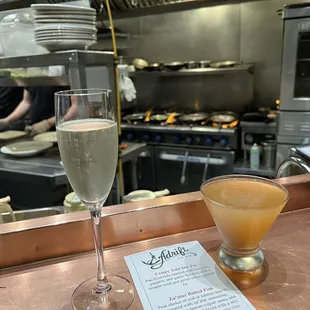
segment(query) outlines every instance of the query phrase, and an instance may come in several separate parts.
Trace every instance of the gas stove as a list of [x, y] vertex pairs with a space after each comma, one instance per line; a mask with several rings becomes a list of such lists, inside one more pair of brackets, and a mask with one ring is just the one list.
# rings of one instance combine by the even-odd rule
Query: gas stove
[[194, 148], [226, 150], [236, 150], [238, 145], [237, 140], [237, 127], [229, 128], [221, 128], [205, 125], [200, 125], [196, 124], [188, 125], [183, 124], [169, 125], [139, 124], [121, 124], [123, 134], [122, 135], [123, 141], [131, 141], [142, 142], [150, 144], [154, 144], [189, 147]]

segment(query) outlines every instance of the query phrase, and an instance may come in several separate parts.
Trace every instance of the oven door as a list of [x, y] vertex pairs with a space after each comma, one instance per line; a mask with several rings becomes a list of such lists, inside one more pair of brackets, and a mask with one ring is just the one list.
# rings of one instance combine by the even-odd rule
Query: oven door
[[207, 179], [218, 176], [233, 173], [234, 153], [233, 151], [224, 151], [208, 150], [184, 148], [172, 147], [155, 147], [156, 183], [157, 190], [166, 188], [170, 190], [171, 193], [175, 194], [199, 190], [202, 183]]
[[284, 25], [284, 34], [281, 77], [281, 95], [280, 93], [281, 105], [279, 109], [289, 111], [310, 111], [310, 18], [304, 18], [302, 19], [293, 19], [285, 20]]

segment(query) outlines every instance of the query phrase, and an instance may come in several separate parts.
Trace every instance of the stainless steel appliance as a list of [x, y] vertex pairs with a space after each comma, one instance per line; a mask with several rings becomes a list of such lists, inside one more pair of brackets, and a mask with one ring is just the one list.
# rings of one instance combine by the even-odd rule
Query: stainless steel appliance
[[279, 167], [277, 172], [277, 176], [278, 178], [309, 173], [310, 173], [310, 146], [308, 145], [309, 146], [294, 147], [290, 149], [290, 153], [288, 158], [283, 161]]
[[[202, 182], [209, 178], [220, 175], [233, 173], [233, 166], [235, 158], [235, 151], [238, 145], [237, 132], [237, 128], [225, 128], [213, 127], [209, 125], [189, 124], [165, 125], [155, 125], [154, 124], [122, 124], [123, 140], [130, 141], [145, 142], [154, 149], [154, 169], [149, 165], [147, 169], [150, 178], [155, 180], [155, 191], [167, 187], [172, 194], [188, 192], [198, 190]], [[145, 182], [138, 181], [140, 187], [145, 189]], [[153, 170], [156, 175], [150, 175]]]
[[308, 143], [308, 138], [310, 135], [310, 44], [310, 3], [303, 3], [301, 4], [295, 4], [286, 6], [283, 12], [284, 28], [284, 32], [282, 59], [281, 84], [280, 101], [281, 101], [278, 119], [277, 160], [277, 168], [284, 159], [288, 157], [290, 148], [296, 145]]

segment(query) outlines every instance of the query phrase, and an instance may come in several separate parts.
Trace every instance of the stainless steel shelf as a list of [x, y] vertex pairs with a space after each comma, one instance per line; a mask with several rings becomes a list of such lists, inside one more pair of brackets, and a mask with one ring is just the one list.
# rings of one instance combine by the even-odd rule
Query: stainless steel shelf
[[253, 72], [253, 68], [254, 68], [253, 64], [243, 64], [238, 66], [229, 68], [217, 68], [219, 69], [211, 68], [189, 69], [184, 69], [177, 71], [138, 71], [129, 73], [129, 76], [133, 77], [136, 76], [144, 75], [159, 76], [179, 76], [206, 75], [220, 75], [233, 74], [241, 72], [248, 72], [252, 74]]
[[36, 67], [40, 67], [58, 65], [97, 65], [110, 64], [114, 63], [114, 59], [113, 52], [89, 51], [72, 50], [70, 51], [64, 51], [53, 53], [44, 54], [28, 56], [14, 57], [8, 57], [0, 58], [0, 68], [17, 68]]
[[18, 86], [22, 87], [27, 86], [66, 86], [70, 85], [69, 78], [67, 75], [63, 75], [65, 76], [53, 77], [38, 77], [12, 78], [0, 77], [0, 86], [3, 87], [11, 87]]

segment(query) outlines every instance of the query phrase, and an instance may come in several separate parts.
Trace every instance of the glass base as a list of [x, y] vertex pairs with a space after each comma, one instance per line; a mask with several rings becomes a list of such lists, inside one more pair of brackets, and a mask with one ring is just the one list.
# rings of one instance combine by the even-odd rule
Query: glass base
[[134, 291], [133, 287], [130, 282], [126, 279], [120, 276], [108, 275], [107, 277], [109, 282], [111, 286], [111, 290], [106, 293], [98, 293], [94, 292], [94, 288], [96, 285], [97, 278], [93, 277], [88, 279], [79, 285], [74, 292], [71, 299], [72, 303], [73, 309], [78, 310], [101, 310], [105, 309], [112, 310], [124, 310], [128, 309], [131, 305], [133, 301], [134, 297]]
[[262, 251], [260, 248], [250, 251], [241, 251], [230, 249], [228, 249], [225, 245], [221, 245], [219, 251], [218, 258], [221, 264], [222, 264], [227, 268], [231, 269], [235, 271], [244, 272], [252, 272], [256, 271], [261, 268], [264, 262], [264, 256]]

